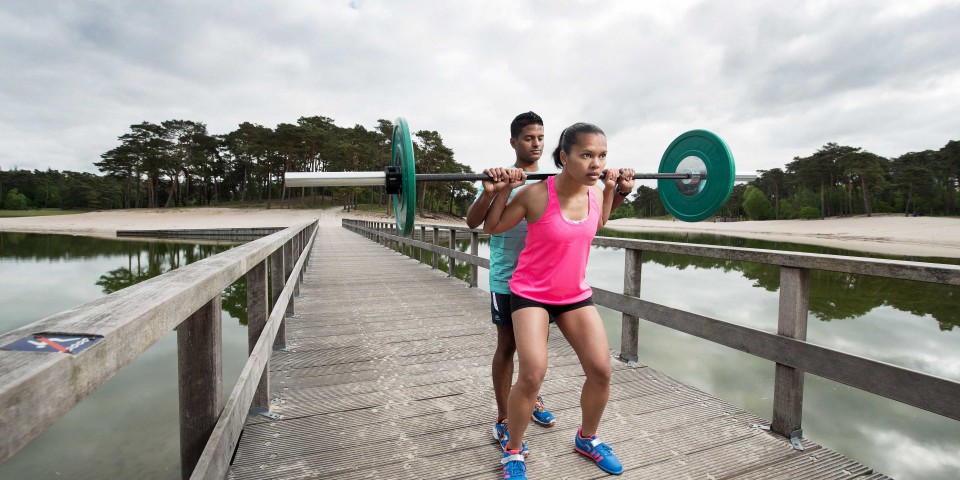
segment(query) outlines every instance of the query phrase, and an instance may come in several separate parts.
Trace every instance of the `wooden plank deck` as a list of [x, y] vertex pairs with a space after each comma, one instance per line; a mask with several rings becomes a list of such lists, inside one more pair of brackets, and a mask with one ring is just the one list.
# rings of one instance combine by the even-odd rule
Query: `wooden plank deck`
[[[500, 478], [499, 448], [491, 433], [495, 410], [490, 377], [490, 360], [495, 344], [495, 328], [489, 323], [488, 294], [341, 228], [321, 228], [296, 303], [296, 316], [287, 320], [286, 335], [290, 352], [275, 351], [271, 367], [272, 396], [279, 397], [272, 409], [281, 419], [249, 416], [230, 471], [231, 479], [322, 478]], [[769, 422], [645, 366], [629, 367], [614, 359], [611, 397], [601, 427], [601, 437], [614, 448], [626, 468], [622, 478], [651, 479], [691, 478], [786, 479], [883, 479], [887, 477], [861, 464], [804, 439], [805, 451], [795, 451], [787, 440], [749, 425]], [[572, 439], [579, 421], [579, 391], [583, 378], [577, 359], [555, 326], [550, 335], [550, 364], [542, 392], [559, 423], [551, 429], [530, 425], [525, 440], [529, 446], [528, 475], [541, 479], [608, 477], [583, 456], [573, 452]]]

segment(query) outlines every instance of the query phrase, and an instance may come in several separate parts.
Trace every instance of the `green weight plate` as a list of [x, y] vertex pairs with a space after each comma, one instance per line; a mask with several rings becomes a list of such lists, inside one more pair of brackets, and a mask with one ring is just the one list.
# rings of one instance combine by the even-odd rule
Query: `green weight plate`
[[658, 190], [662, 203], [671, 214], [682, 221], [693, 222], [700, 221], [710, 216], [724, 205], [732, 193], [735, 177], [735, 166], [733, 157], [726, 145], [720, 137], [708, 131], [702, 130], [692, 130], [681, 135], [672, 142], [663, 155], [658, 172], [663, 173], [679, 173], [696, 172], [705, 173], [706, 178], [685, 180], [658, 179]]
[[400, 193], [393, 196], [393, 203], [398, 229], [401, 235], [409, 235], [414, 229], [416, 205], [416, 177], [414, 153], [412, 141], [408, 125], [404, 118], [398, 117], [395, 122], [392, 134], [391, 151], [392, 165], [401, 169], [401, 186]]

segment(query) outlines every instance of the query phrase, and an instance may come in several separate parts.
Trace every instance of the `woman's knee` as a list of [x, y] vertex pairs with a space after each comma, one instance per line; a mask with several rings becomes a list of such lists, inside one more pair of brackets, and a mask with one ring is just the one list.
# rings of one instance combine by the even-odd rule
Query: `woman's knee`
[[605, 362], [592, 362], [583, 366], [584, 372], [589, 381], [605, 384], [609, 384], [611, 380], [611, 369], [609, 361]]
[[538, 391], [545, 377], [546, 371], [547, 369], [545, 364], [543, 365], [521, 365], [518, 373], [518, 377], [516, 387], [523, 388], [528, 388]]

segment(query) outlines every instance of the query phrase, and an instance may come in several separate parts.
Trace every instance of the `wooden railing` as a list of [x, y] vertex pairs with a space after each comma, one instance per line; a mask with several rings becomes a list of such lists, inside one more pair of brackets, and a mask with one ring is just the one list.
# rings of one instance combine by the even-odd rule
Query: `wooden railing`
[[[52, 316], [0, 336], [0, 346], [43, 332], [102, 337], [90, 348], [78, 353], [43, 353], [0, 350], [0, 462], [5, 461], [173, 329], [177, 330], [180, 413], [181, 470], [183, 478], [225, 478], [230, 458], [248, 412], [269, 409], [269, 375], [267, 366], [272, 350], [285, 344], [283, 318], [293, 314], [294, 300], [317, 228], [316, 221], [291, 227], [145, 281], [70, 310]], [[222, 400], [221, 293], [242, 276], [246, 276], [248, 300], [249, 359], [225, 407]]]
[[[809, 294], [809, 272], [813, 269], [960, 286], [960, 266], [866, 258], [602, 237], [597, 237], [592, 244], [596, 246], [620, 248], [625, 250], [624, 294], [593, 287], [595, 303], [622, 313], [621, 361], [637, 361], [639, 318], [775, 362], [776, 367], [771, 430], [786, 437], [801, 436], [804, 373], [810, 373], [956, 420], [960, 420], [960, 383], [928, 374], [820, 346], [806, 341]], [[644, 252], [659, 252], [774, 265], [780, 267], [780, 283], [778, 328], [775, 334], [700, 315], [640, 299], [642, 262]], [[433, 268], [437, 267], [438, 255], [448, 257], [452, 276], [456, 260], [471, 265], [470, 285], [476, 287], [476, 267], [489, 268], [489, 260], [476, 255], [480, 230], [443, 225], [418, 225], [413, 238], [399, 236], [391, 223], [344, 219], [343, 226], [372, 240], [402, 251], [420, 250], [433, 252]], [[471, 240], [470, 254], [457, 251], [452, 239], [468, 236]], [[438, 245], [444, 235], [452, 248]], [[432, 242], [426, 242], [428, 228]]]

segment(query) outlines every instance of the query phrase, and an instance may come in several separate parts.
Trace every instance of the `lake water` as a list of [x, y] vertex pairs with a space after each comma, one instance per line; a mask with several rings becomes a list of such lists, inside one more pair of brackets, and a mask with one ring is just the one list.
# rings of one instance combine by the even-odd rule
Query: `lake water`
[[[171, 333], [0, 467], [0, 478], [179, 478], [175, 332]], [[960, 300], [955, 288], [826, 272], [811, 272], [809, 342], [960, 381]], [[229, 246], [106, 240], [67, 236], [0, 233], [0, 329], [5, 332], [96, 298], [125, 285], [219, 252]], [[811, 375], [806, 375], [803, 423], [805, 436], [897, 478], [952, 479], [960, 477], [960, 423]], [[779, 273], [774, 266], [648, 253], [644, 255], [642, 299], [771, 332], [776, 332]], [[641, 320], [639, 357], [643, 363], [765, 418], [771, 417], [774, 363]], [[224, 386], [226, 399], [246, 359], [245, 286], [240, 281], [224, 294]], [[620, 249], [594, 248], [588, 270], [588, 281], [595, 286], [622, 293], [624, 255]], [[850, 255], [866, 254], [795, 244], [782, 244], [717, 236], [644, 234], [628, 237]], [[600, 307], [613, 349], [619, 349], [621, 314]], [[487, 288], [487, 270], [480, 269], [480, 287]], [[487, 243], [481, 243], [480, 256], [488, 255]], [[954, 263], [958, 260], [909, 258]], [[458, 268], [458, 276], [466, 278], [467, 268]], [[458, 242], [458, 249], [468, 251], [467, 242]], [[625, 235], [604, 231], [608, 237]]]
[[[180, 478], [176, 333], [172, 331], [112, 378], [0, 467], [0, 479], [50, 478], [92, 479], [113, 478]], [[108, 240], [97, 238], [0, 232], [0, 331], [6, 332], [103, 296], [113, 291], [226, 250], [231, 244], [202, 244]], [[225, 292], [223, 298], [223, 365], [224, 399], [228, 397], [246, 360], [247, 344], [245, 305], [245, 282], [241, 279]]]

